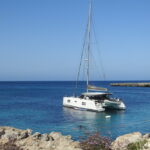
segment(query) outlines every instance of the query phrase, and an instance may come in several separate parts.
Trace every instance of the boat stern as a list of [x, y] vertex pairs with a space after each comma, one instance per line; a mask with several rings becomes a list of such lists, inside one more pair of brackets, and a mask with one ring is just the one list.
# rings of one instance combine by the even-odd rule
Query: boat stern
[[121, 101], [119, 107], [120, 110], [125, 110], [126, 108], [125, 104]]
[[114, 101], [108, 100], [104, 100], [104, 102], [103, 107], [106, 108], [114, 109], [119, 110], [125, 110], [126, 108], [125, 104], [121, 101]]

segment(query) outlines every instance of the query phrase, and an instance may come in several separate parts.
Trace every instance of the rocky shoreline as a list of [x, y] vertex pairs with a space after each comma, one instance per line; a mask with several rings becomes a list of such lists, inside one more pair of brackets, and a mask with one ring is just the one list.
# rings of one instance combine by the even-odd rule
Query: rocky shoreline
[[114, 86], [122, 86], [135, 87], [150, 87], [150, 83], [148, 82], [144, 82], [146, 83], [112, 83], [109, 85]]
[[[42, 134], [37, 132], [33, 134], [32, 135], [32, 130], [28, 129], [26, 130], [22, 130], [10, 127], [0, 127], [0, 150], [83, 150], [81, 147], [80, 142], [72, 140], [70, 135], [66, 136], [64, 136], [60, 133], [58, 132], [54, 132]], [[141, 133], [137, 132], [129, 134], [127, 134], [119, 137], [114, 141], [111, 144], [111, 149], [109, 150], [128, 150], [128, 146], [134, 143], [140, 142], [143, 144], [142, 147], [143, 150], [150, 150], [150, 134], [148, 134], [142, 135]]]

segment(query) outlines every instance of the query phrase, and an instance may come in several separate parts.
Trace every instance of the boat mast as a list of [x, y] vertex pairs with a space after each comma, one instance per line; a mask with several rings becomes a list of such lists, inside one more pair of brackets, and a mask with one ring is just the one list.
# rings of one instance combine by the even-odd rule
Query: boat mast
[[89, 65], [90, 60], [90, 56], [91, 42], [91, 28], [92, 14], [92, 0], [89, 0], [89, 12], [88, 21], [88, 25], [87, 30], [88, 28], [87, 34], [88, 38], [87, 36], [88, 40], [87, 43], [88, 41], [87, 50], [87, 59], [86, 57], [87, 65], [87, 92], [88, 92], [89, 78], [89, 71], [90, 63]]

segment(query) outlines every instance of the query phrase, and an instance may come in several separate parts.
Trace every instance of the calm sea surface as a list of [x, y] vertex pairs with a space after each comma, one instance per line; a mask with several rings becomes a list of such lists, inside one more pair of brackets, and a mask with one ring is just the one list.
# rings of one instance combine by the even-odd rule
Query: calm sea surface
[[[62, 107], [62, 102], [63, 96], [71, 96], [73, 93], [75, 85], [75, 82], [0, 82], [0, 126], [11, 126], [23, 129], [30, 128], [35, 132], [40, 132], [42, 133], [54, 131], [61, 132], [66, 135], [70, 134], [74, 139], [78, 139], [82, 136], [86, 136], [87, 133], [91, 132], [95, 132], [99, 131], [101, 135], [110, 136], [113, 138], [122, 134], [137, 131], [144, 133], [150, 132], [150, 87], [113, 87], [109, 86], [110, 82], [95, 82], [95, 85], [106, 87], [113, 93], [115, 97], [119, 97], [123, 99], [128, 109], [124, 111], [108, 111], [99, 113], [83, 111], [76, 110]], [[84, 82], [80, 82], [80, 89], [78, 89], [77, 93], [84, 92]], [[110, 115], [112, 118], [105, 118], [106, 115]]]

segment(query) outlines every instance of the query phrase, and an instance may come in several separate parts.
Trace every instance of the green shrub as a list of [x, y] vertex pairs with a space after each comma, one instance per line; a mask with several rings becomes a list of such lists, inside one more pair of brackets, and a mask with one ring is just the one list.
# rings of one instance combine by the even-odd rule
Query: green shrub
[[140, 150], [144, 148], [144, 146], [147, 142], [147, 140], [141, 140], [143, 141], [139, 141], [134, 143], [129, 144], [127, 148], [129, 150]]

